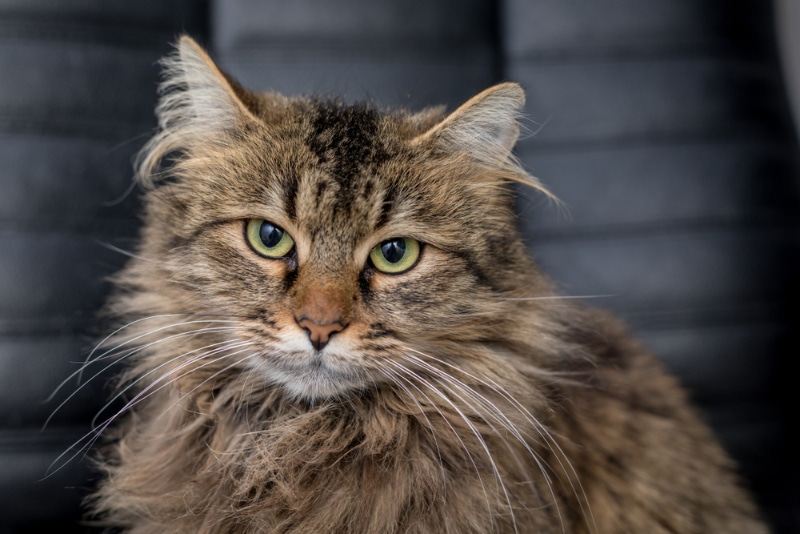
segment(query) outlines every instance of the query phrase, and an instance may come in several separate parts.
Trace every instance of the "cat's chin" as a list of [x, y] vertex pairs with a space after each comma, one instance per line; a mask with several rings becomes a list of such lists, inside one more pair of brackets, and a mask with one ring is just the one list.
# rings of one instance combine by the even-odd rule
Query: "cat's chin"
[[274, 369], [269, 370], [269, 380], [282, 388], [291, 397], [296, 400], [315, 403], [322, 401], [335, 399], [353, 391], [364, 388], [363, 380], [353, 380], [353, 377], [324, 367], [317, 367], [303, 370], [297, 369], [292, 370]]
[[351, 363], [345, 363], [341, 357], [327, 351], [319, 352], [311, 350], [280, 355], [260, 362], [256, 365], [255, 373], [260, 373], [264, 380], [280, 387], [293, 399], [306, 402], [318, 402], [341, 397], [346, 394], [366, 387], [364, 371]]

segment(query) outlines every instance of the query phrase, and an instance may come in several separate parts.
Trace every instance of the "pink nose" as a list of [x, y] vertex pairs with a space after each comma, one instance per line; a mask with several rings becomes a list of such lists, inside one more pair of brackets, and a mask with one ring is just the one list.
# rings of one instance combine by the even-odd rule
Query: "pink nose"
[[319, 351], [326, 346], [332, 335], [344, 329], [340, 319], [320, 325], [313, 320], [307, 317], [302, 317], [296, 321], [300, 327], [307, 331], [310, 340], [315, 349]]

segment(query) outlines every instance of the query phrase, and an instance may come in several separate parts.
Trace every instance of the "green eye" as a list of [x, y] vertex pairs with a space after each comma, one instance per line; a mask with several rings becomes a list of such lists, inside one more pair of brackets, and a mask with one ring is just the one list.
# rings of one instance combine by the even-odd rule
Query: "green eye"
[[247, 223], [245, 232], [247, 240], [251, 247], [259, 254], [268, 258], [281, 258], [287, 256], [294, 246], [294, 242], [287, 232], [270, 222], [262, 219], [249, 219]]
[[420, 254], [420, 243], [414, 239], [408, 238], [392, 238], [381, 243], [374, 247], [370, 253], [370, 259], [373, 265], [378, 271], [389, 274], [399, 274], [408, 270], [416, 264]]

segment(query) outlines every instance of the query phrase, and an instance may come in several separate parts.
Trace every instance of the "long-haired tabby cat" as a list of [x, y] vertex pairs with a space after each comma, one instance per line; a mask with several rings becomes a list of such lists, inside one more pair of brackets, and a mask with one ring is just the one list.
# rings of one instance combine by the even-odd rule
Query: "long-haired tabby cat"
[[524, 95], [512, 82], [489, 88], [446, 116], [439, 110], [384, 112], [367, 105], [248, 92], [220, 70], [197, 44], [185, 36], [164, 63], [166, 75], [158, 111], [160, 130], [143, 151], [137, 171], [146, 191], [144, 223], [139, 248], [116, 280], [118, 290], [108, 308], [121, 322], [102, 358], [126, 364], [119, 394], [129, 400], [114, 421], [116, 437], [101, 455], [105, 477], [92, 502], [97, 518], [131, 532], [210, 533], [258, 532], [333, 533], [749, 533], [766, 532], [751, 500], [737, 484], [730, 460], [691, 408], [678, 384], [612, 319], [558, 297], [528, 255], [515, 225], [511, 183], [522, 182], [539, 187], [511, 157]]

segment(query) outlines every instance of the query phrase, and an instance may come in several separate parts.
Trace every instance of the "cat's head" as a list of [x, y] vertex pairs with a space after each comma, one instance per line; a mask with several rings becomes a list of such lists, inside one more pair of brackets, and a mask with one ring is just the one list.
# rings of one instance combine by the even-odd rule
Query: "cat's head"
[[146, 214], [140, 251], [118, 280], [126, 290], [116, 305], [121, 314], [147, 316], [184, 314], [206, 328], [206, 347], [228, 345], [227, 366], [248, 370], [247, 380], [279, 385], [297, 398], [318, 399], [373, 386], [404, 369], [421, 370], [419, 359], [452, 357], [453, 350], [469, 354], [469, 346], [503, 343], [514, 327], [514, 299], [544, 291], [527, 257], [515, 224], [510, 183], [520, 181], [536, 184], [519, 167], [510, 153], [519, 133], [518, 115], [525, 96], [519, 85], [508, 83], [487, 89], [447, 116], [440, 110], [385, 112], [368, 105], [346, 105], [337, 101], [250, 93], [221, 71], [197, 44], [185, 36], [165, 63], [166, 75], [158, 111], [160, 131], [141, 154], [139, 175], [146, 188]]

